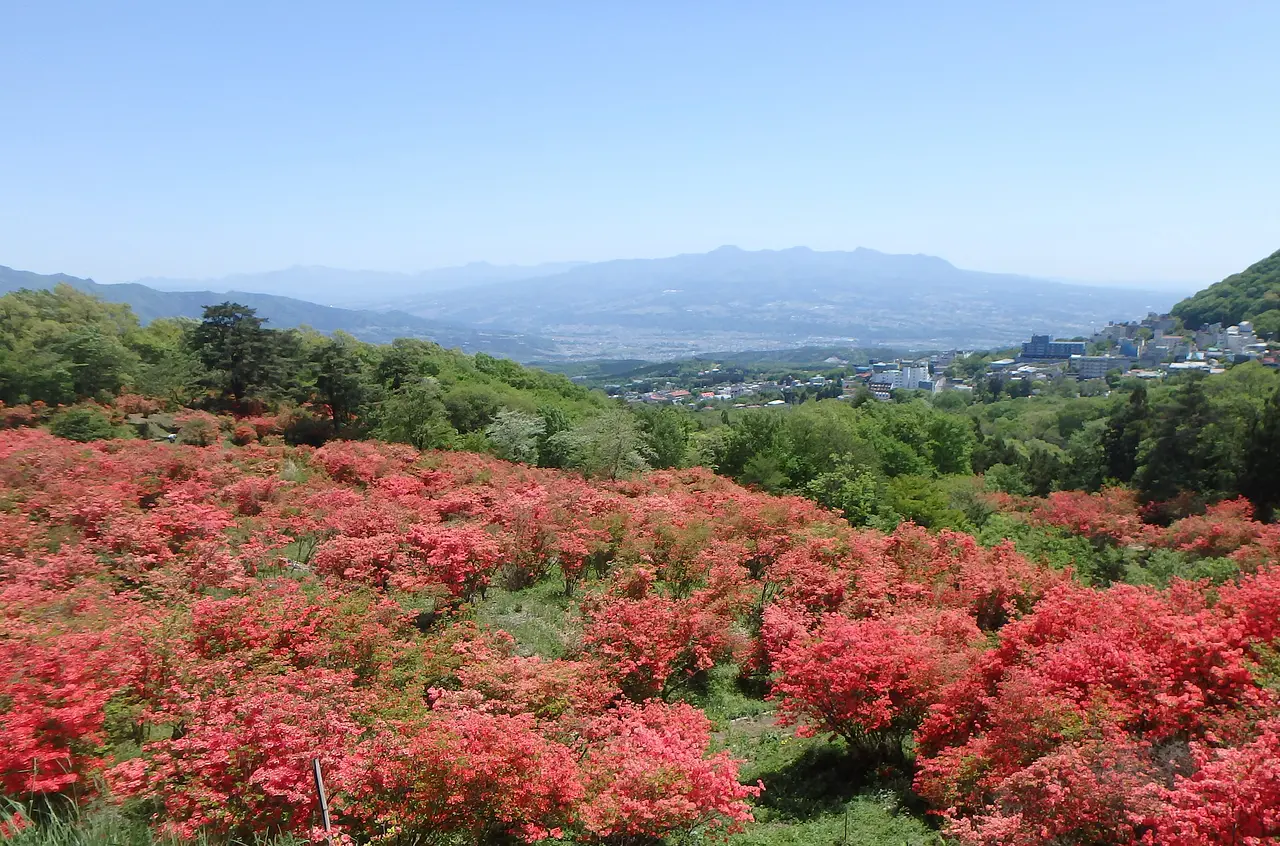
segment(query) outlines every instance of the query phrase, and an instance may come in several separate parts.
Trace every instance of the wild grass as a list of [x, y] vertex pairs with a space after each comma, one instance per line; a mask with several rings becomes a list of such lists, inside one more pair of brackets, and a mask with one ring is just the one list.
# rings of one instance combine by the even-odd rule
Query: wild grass
[[932, 846], [943, 842], [930, 827], [910, 790], [911, 772], [904, 764], [890, 764], [858, 758], [842, 743], [820, 738], [798, 738], [792, 729], [778, 726], [772, 703], [750, 694], [738, 681], [737, 666], [727, 665], [714, 668], [698, 683], [676, 697], [702, 708], [713, 721], [715, 744], [741, 761], [741, 780], [745, 783], [763, 782], [764, 792], [752, 803], [755, 820], [746, 831], [730, 838], [730, 846], [827, 846], [831, 844], [857, 844], [861, 846]]
[[518, 653], [525, 655], [535, 655], [550, 659], [562, 658], [577, 645], [578, 626], [572, 609], [576, 607], [575, 600], [564, 596], [562, 580], [552, 577], [520, 590], [507, 590], [496, 586], [489, 589], [485, 598], [474, 605], [474, 614], [479, 623], [504, 630], [516, 639]]
[[[241, 846], [303, 846], [307, 841], [290, 836], [214, 841], [204, 837], [180, 842], [156, 834], [146, 820], [129, 815], [117, 807], [101, 804], [85, 808], [45, 809], [38, 813], [10, 804], [0, 815], [0, 832], [6, 832], [8, 836], [0, 833], [0, 841], [7, 846], [180, 846]], [[20, 824], [13, 824], [14, 812], [21, 812], [24, 821]]]

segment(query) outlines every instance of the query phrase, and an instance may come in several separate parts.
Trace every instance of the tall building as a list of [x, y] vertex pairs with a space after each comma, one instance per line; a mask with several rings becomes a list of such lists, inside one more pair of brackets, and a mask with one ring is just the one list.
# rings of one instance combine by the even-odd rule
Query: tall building
[[1081, 380], [1104, 378], [1109, 371], [1116, 370], [1123, 372], [1128, 371], [1132, 364], [1131, 360], [1124, 356], [1094, 356], [1076, 355], [1071, 358], [1071, 368], [1077, 374], [1077, 378]]
[[1068, 359], [1075, 355], [1084, 355], [1086, 351], [1086, 341], [1068, 341], [1054, 340], [1048, 335], [1033, 335], [1030, 341], [1022, 343], [1022, 358], [1029, 359]]

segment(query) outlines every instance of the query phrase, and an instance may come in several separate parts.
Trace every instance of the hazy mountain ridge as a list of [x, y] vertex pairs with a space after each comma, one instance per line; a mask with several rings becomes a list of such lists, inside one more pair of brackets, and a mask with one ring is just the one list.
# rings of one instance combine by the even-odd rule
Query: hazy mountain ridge
[[822, 344], [832, 342], [920, 347], [955, 346], [996, 346], [1020, 340], [1032, 331], [1064, 335], [1085, 334], [1107, 321], [1130, 319], [1171, 306], [1176, 294], [1146, 289], [1101, 288], [1014, 275], [963, 270], [940, 258], [924, 255], [894, 255], [863, 248], [848, 252], [820, 252], [801, 247], [777, 251], [745, 251], [731, 246], [708, 252], [667, 258], [618, 260], [581, 266], [550, 276], [473, 286], [397, 304], [408, 312], [475, 325], [493, 324], [554, 337], [569, 353], [616, 345], [616, 357], [674, 351], [691, 343], [703, 349], [721, 349], [761, 344]]
[[[805, 248], [751, 251], [728, 246], [711, 251], [654, 259], [622, 259], [592, 263], [564, 263], [522, 267], [481, 263], [409, 274], [303, 266], [213, 280], [154, 279], [95, 288], [102, 296], [130, 302], [144, 320], [163, 315], [195, 316], [207, 302], [235, 299], [255, 307], [280, 327], [305, 323], [326, 332], [341, 328], [367, 340], [386, 341], [398, 335], [431, 338], [449, 346], [492, 352], [527, 361], [536, 358], [633, 358], [650, 360], [737, 349], [772, 349], [805, 346], [888, 346], [905, 349], [1002, 347], [1024, 339], [1033, 331], [1063, 336], [1086, 335], [1110, 320], [1126, 320], [1169, 308], [1178, 296], [1169, 290], [1096, 286], [962, 269], [936, 256], [891, 254], [865, 248], [824, 252]], [[333, 307], [333, 302], [357, 303], [362, 310]]]
[[276, 328], [290, 328], [305, 325], [325, 333], [341, 330], [365, 341], [385, 343], [400, 337], [428, 338], [446, 347], [458, 347], [468, 352], [483, 351], [521, 359], [557, 353], [554, 343], [544, 339], [492, 329], [479, 329], [401, 312], [343, 309], [278, 295], [241, 291], [162, 291], [137, 283], [105, 284], [63, 274], [40, 274], [0, 266], [0, 294], [24, 288], [45, 289], [64, 283], [113, 303], [127, 303], [144, 323], [163, 317], [199, 318], [205, 306], [229, 300], [253, 307]]
[[165, 291], [218, 291], [245, 290], [268, 294], [294, 297], [333, 306], [364, 307], [375, 303], [384, 305], [400, 297], [416, 298], [428, 293], [483, 284], [496, 283], [556, 274], [577, 266], [583, 262], [565, 262], [542, 264], [534, 266], [496, 265], [485, 262], [474, 262], [466, 265], [434, 269], [411, 273], [365, 270], [352, 270], [314, 265], [299, 265], [274, 271], [234, 274], [219, 278], [184, 278], [150, 277], [134, 280], [139, 284]]

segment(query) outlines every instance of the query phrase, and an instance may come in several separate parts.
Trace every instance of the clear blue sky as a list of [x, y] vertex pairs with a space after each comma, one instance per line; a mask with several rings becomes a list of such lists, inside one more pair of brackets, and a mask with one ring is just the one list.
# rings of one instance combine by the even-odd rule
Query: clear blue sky
[[118, 281], [147, 275], [208, 276], [305, 264], [406, 271], [482, 259], [502, 263], [660, 256], [732, 244], [747, 248], [875, 249], [937, 254], [965, 267], [1097, 280], [1216, 280], [1280, 247], [1280, 2], [1209, 2], [734, 2], [213, 2], [0, 2], [0, 264]]

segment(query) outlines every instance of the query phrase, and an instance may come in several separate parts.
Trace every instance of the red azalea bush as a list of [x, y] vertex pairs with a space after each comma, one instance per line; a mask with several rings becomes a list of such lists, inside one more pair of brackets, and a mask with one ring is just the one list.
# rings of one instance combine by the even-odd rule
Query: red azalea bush
[[37, 425], [39, 418], [37, 414], [30, 405], [22, 404], [11, 406], [0, 403], [0, 428], [17, 428]]
[[[1250, 570], [1276, 557], [1280, 550], [1280, 529], [1254, 520], [1253, 506], [1243, 497], [1208, 505], [1201, 514], [1187, 514], [1191, 504], [1179, 502], [1141, 506], [1133, 492], [1120, 488], [1108, 488], [1100, 492], [1062, 491], [1052, 493], [1043, 499], [1027, 497], [992, 497], [991, 501], [998, 509], [1019, 515], [1035, 524], [1054, 527], [1099, 543], [1127, 545], [1140, 544], [1173, 549], [1201, 558], [1232, 557]], [[1163, 528], [1143, 521], [1166, 511], [1179, 516]]]
[[[252, 444], [237, 448], [123, 441], [77, 445], [28, 428], [0, 435], [0, 513], [0, 643], [0, 790], [16, 799], [47, 793], [85, 800], [105, 783], [115, 798], [143, 798], [159, 810], [157, 825], [178, 836], [246, 837], [285, 831], [307, 835], [315, 822], [311, 758], [325, 764], [338, 826], [356, 837], [408, 842], [426, 832], [501, 839], [648, 837], [734, 826], [749, 818], [750, 789], [737, 784], [735, 761], [710, 751], [710, 726], [694, 709], [654, 702], [633, 711], [597, 652], [559, 660], [517, 654], [509, 636], [479, 630], [459, 601], [475, 599], [517, 559], [540, 577], [563, 562], [582, 579], [589, 564], [606, 568], [624, 538], [614, 530], [651, 505], [557, 472], [520, 468], [481, 456], [422, 455], [404, 448], [336, 443], [319, 450]], [[744, 609], [721, 561], [703, 584], [683, 586], [716, 611], [716, 627]], [[696, 506], [711, 524], [724, 492]], [[667, 483], [635, 497], [655, 500], [672, 494]], [[646, 548], [662, 544], [656, 533], [635, 540]], [[209, 415], [192, 414], [186, 422], [220, 423]]]
[[[921, 757], [916, 789], [944, 813], [952, 834], [966, 844], [1042, 843], [1045, 836], [1068, 842], [1095, 842], [1102, 832], [1113, 832], [1107, 842], [1160, 842], [1169, 802], [1182, 802], [1209, 761], [1238, 745], [1253, 748], [1256, 715], [1275, 711], [1275, 695], [1262, 684], [1251, 657], [1274, 649], [1274, 627], [1256, 624], [1260, 580], [1275, 581], [1270, 571], [1229, 592], [1234, 601], [1212, 606], [1197, 586], [1180, 585], [1165, 593], [1122, 585], [1105, 591], [1065, 586], [1055, 589], [1029, 616], [1002, 629], [999, 644], [973, 664], [972, 669], [945, 690], [916, 735]], [[1183, 799], [1168, 796], [1163, 786], [1182, 783]]]
[[801, 734], [810, 735], [817, 729], [843, 737], [852, 746], [891, 750], [915, 729], [945, 684], [967, 665], [966, 656], [982, 636], [971, 618], [959, 612], [944, 611], [923, 620], [919, 615], [885, 618], [851, 619], [839, 614], [825, 614], [811, 629], [789, 618], [784, 610], [775, 606], [765, 612], [765, 637], [771, 648], [770, 661], [777, 675], [772, 694], [780, 700], [783, 723], [801, 723]]
[[122, 414], [138, 414], [147, 415], [154, 414], [162, 410], [163, 404], [160, 400], [137, 394], [128, 393], [117, 395], [111, 404]]
[[[1272, 684], [1280, 641], [1280, 536], [1232, 502], [1152, 533], [1121, 494], [1060, 496], [1028, 514], [1112, 542], [1160, 543], [1248, 561], [1253, 574], [1234, 584], [1091, 590], [1027, 561], [1006, 544], [985, 548], [966, 535], [906, 525], [891, 533], [858, 530], [808, 501], [753, 493], [704, 470], [658, 472], [612, 483], [460, 453], [426, 453], [374, 443], [283, 446], [265, 421], [246, 423], [254, 438], [205, 415], [217, 435], [206, 447], [121, 440], [76, 444], [27, 427], [0, 430], [0, 788], [7, 798], [89, 800], [104, 784], [113, 798], [145, 800], [166, 832], [226, 839], [288, 831], [309, 837], [316, 812], [309, 762], [323, 761], [339, 832], [356, 840], [408, 844], [429, 836], [474, 841], [648, 842], [732, 831], [749, 821], [755, 787], [739, 783], [737, 762], [713, 748], [711, 722], [696, 708], [663, 700], [720, 663], [741, 663], [801, 733], [830, 733], [882, 755], [918, 750], [917, 789], [961, 844], [1196, 842], [1275, 838], [1277, 705]], [[492, 585], [522, 587], [552, 579], [564, 615], [563, 658], [530, 654], [475, 610]]]

